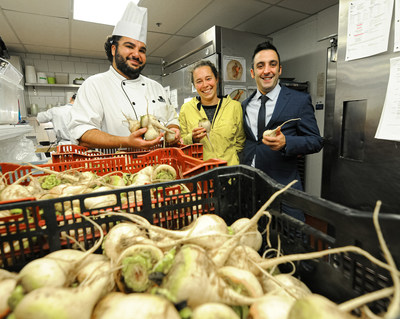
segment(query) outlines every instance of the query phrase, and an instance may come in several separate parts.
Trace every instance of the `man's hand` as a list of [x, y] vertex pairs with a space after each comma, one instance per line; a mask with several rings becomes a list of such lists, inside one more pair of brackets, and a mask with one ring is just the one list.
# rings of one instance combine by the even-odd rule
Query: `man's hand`
[[276, 132], [276, 136], [274, 137], [269, 136], [263, 137], [262, 141], [265, 145], [269, 146], [271, 150], [276, 151], [278, 151], [284, 148], [286, 144], [286, 140], [285, 136], [281, 131], [279, 127]]
[[160, 134], [156, 139], [149, 141], [143, 139], [143, 135], [147, 130], [147, 128], [142, 128], [130, 134], [128, 138], [128, 146], [136, 148], [141, 148], [146, 149], [156, 145], [159, 143], [164, 134], [165, 133], [160, 133]]
[[180, 143], [181, 140], [180, 129], [176, 127], [171, 127], [168, 129], [172, 129], [170, 130], [175, 131], [175, 137], [174, 141], [168, 143], [168, 145], [174, 145]]

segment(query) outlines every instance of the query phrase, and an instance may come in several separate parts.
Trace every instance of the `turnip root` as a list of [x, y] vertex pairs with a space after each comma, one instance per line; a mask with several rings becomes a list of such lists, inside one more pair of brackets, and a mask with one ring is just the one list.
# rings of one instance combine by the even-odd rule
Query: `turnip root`
[[244, 290], [245, 294], [251, 297], [256, 298], [263, 296], [263, 290], [258, 280], [253, 273], [249, 271], [241, 269], [231, 266], [225, 266], [218, 269], [217, 272], [220, 277], [227, 281], [233, 286], [240, 286], [240, 289]]
[[231, 307], [221, 303], [205, 303], [195, 308], [192, 313], [191, 319], [240, 319], [240, 318]]
[[206, 136], [209, 143], [213, 152], [214, 152], [214, 148], [211, 142], [209, 135], [211, 131], [212, 126], [210, 121], [206, 118], [202, 118], [198, 123], [198, 126], [206, 129]]
[[102, 246], [103, 250], [103, 254], [107, 256], [110, 260], [115, 262], [122, 252], [124, 250], [135, 242], [135, 237], [144, 235], [144, 232], [136, 224], [123, 222], [116, 225], [112, 227], [105, 237]]
[[[249, 312], [251, 318], [256, 319], [286, 319], [295, 300], [293, 298], [283, 295], [273, 295], [267, 294], [253, 303], [250, 307]], [[320, 319], [326, 317], [317, 317]]]
[[[189, 225], [189, 227], [183, 230], [170, 230], [155, 226], [149, 224], [147, 220], [140, 216], [137, 215], [118, 213], [150, 231], [150, 237], [152, 239], [151, 233], [153, 233], [168, 237], [173, 240], [169, 242], [164, 246], [171, 247], [179, 243], [193, 243], [202, 247], [212, 249], [221, 245], [226, 240], [229, 235], [228, 227], [223, 219], [217, 215], [213, 214], [208, 214], [200, 215], [194, 222]], [[162, 245], [157, 245], [160, 247], [167, 248]]]
[[170, 165], [166, 164], [158, 164], [154, 169], [152, 176], [152, 181], [155, 182], [161, 182], [175, 180], [177, 176], [176, 170]]
[[104, 262], [101, 266], [97, 267], [93, 273], [91, 279], [86, 281], [86, 285], [81, 285], [76, 288], [44, 287], [33, 290], [24, 297], [13, 312], [14, 318], [19, 319], [57, 319], [61, 318], [66, 319], [90, 319], [94, 307], [98, 300], [113, 289], [114, 284], [110, 270], [110, 266], [109, 262]]
[[18, 184], [12, 184], [7, 186], [1, 191], [0, 196], [0, 201], [5, 201], [21, 199], [31, 197], [33, 197], [26, 187], [23, 186]]
[[[257, 224], [255, 224], [244, 234], [240, 240], [240, 244], [246, 245], [252, 248], [257, 251], [261, 248], [262, 242], [262, 236], [260, 232], [258, 231]], [[246, 218], [241, 218], [237, 220], [231, 225], [231, 228], [234, 234], [238, 233], [246, 224], [250, 222], [250, 219]]]
[[17, 282], [16, 278], [8, 278], [0, 281], [0, 318], [3, 318], [10, 310], [9, 306], [7, 301], [11, 294], [14, 290], [17, 284]]
[[[109, 195], [105, 195], [94, 197], [89, 197], [84, 199], [84, 203], [86, 208], [88, 209], [92, 209], [109, 206], [115, 206], [117, 203], [117, 198], [115, 194], [107, 194]], [[113, 189], [111, 188], [106, 186], [102, 186], [92, 191], [92, 193], [98, 192], [109, 191]]]
[[202, 304], [210, 302], [221, 302], [230, 305], [248, 305], [254, 302], [255, 298], [248, 297], [239, 293], [234, 289], [218, 275], [215, 266], [204, 249], [199, 246], [190, 244], [182, 246], [176, 255], [170, 270], [164, 278], [160, 287], [168, 291], [172, 299], [176, 302], [187, 301], [188, 307], [196, 307]]
[[261, 273], [260, 267], [257, 267], [257, 264], [263, 260], [257, 251], [250, 247], [245, 245], [239, 245], [234, 248], [226, 261], [225, 266], [232, 266], [252, 272], [252, 273], [257, 276]]
[[91, 319], [138, 319], [136, 318], [145, 319], [179, 319], [181, 318], [178, 312], [170, 301], [160, 296], [142, 293], [129, 294], [125, 294], [118, 292], [112, 292], [99, 301], [95, 308]]
[[286, 121], [280, 125], [276, 128], [272, 130], [267, 130], [263, 132], [263, 137], [275, 137], [277, 133], [277, 131], [281, 129], [283, 125], [284, 125], [289, 122], [299, 120], [301, 120], [301, 118], [294, 118], [296, 119], [291, 119]]
[[124, 117], [125, 117], [127, 122], [128, 122], [129, 130], [132, 133], [136, 131], [141, 128], [140, 121], [138, 120], [134, 120], [129, 116], [128, 116], [123, 113]]
[[[118, 270], [114, 272], [115, 280], [120, 291], [125, 292], [144, 292], [151, 286], [152, 282], [148, 279], [148, 275], [156, 264], [163, 258], [163, 253], [160, 249], [153, 245], [141, 244], [137, 244], [132, 246], [131, 246], [124, 250], [119, 257], [116, 263]], [[119, 266], [123, 266], [121, 270]]]
[[303, 297], [294, 302], [288, 314], [287, 319], [318, 319], [322, 318], [327, 319], [350, 319], [355, 317], [339, 309], [339, 308], [335, 303], [324, 297], [320, 295], [316, 294], [310, 294]]
[[306, 295], [311, 294], [311, 292], [307, 286], [300, 280], [293, 276], [288, 274], [279, 274], [272, 276], [270, 275], [263, 278], [261, 282], [265, 293], [277, 295], [277, 294], [282, 295], [287, 295], [294, 299], [300, 298]]

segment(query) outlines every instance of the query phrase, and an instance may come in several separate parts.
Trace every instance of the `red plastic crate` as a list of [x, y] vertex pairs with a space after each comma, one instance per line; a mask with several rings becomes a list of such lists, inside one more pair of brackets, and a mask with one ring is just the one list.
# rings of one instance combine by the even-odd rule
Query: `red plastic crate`
[[[226, 166], [227, 162], [225, 160], [211, 159], [204, 161], [184, 154], [182, 150], [177, 148], [164, 148], [151, 151], [146, 154], [134, 156], [131, 155], [122, 157], [114, 156], [97, 159], [91, 159], [83, 161], [70, 161], [37, 165], [38, 168], [45, 168], [60, 172], [75, 169], [82, 171], [90, 171], [100, 175], [104, 175], [114, 171], [135, 173], [149, 165], [168, 164], [175, 168], [180, 179], [192, 176], [216, 167]], [[20, 178], [29, 174], [32, 174], [36, 176], [47, 175], [47, 173], [36, 169], [32, 166], [28, 165], [22, 165], [11, 163], [0, 163], [1, 170], [9, 184], [13, 183]]]
[[[57, 152], [51, 153], [53, 163], [85, 160], [114, 157], [116, 156], [129, 158], [135, 158], [140, 155], [147, 154], [152, 151], [163, 148], [163, 143], [162, 142], [148, 149], [133, 148], [113, 149], [88, 149], [88, 148], [76, 145], [63, 145], [57, 146]], [[203, 159], [203, 145], [199, 143], [189, 145], [179, 144], [176, 148], [181, 149], [185, 155], [191, 156], [198, 159]]]

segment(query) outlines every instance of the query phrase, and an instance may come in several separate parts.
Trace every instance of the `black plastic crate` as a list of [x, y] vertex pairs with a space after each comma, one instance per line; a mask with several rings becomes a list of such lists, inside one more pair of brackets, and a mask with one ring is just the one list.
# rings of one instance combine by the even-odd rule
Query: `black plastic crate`
[[[80, 195], [51, 200], [16, 203], [1, 205], [0, 210], [11, 209], [20, 209], [23, 218], [6, 222], [0, 226], [1, 243], [0, 252], [2, 267], [11, 270], [17, 270], [30, 261], [58, 249], [75, 247], [74, 238], [87, 249], [92, 246], [98, 235], [94, 226], [76, 214], [67, 214], [68, 207], [74, 206], [89, 215], [107, 232], [122, 217], [100, 214], [106, 211], [114, 211], [123, 210], [143, 216], [153, 224], [172, 229], [178, 229], [190, 223], [196, 215], [207, 213], [219, 214], [229, 224], [242, 217], [252, 217], [271, 195], [284, 186], [275, 182], [259, 170], [246, 166], [240, 166], [219, 167], [183, 180], [122, 189], [105, 192]], [[378, 258], [383, 259], [372, 220], [372, 212], [357, 211], [307, 194], [290, 188], [278, 197], [267, 210], [274, 216], [271, 226], [272, 238], [275, 242], [279, 233], [283, 254], [306, 252], [349, 245], [359, 246]], [[373, 264], [361, 256], [350, 253], [330, 256], [316, 260], [297, 263], [297, 273], [312, 290], [338, 302], [344, 301], [367, 292], [391, 285], [391, 279], [387, 271]], [[382, 212], [379, 218], [382, 231], [396, 263], [400, 265], [400, 238], [397, 233], [400, 228], [400, 215], [386, 214]], [[115, 205], [90, 210], [85, 207], [85, 198], [114, 194], [116, 201]], [[281, 213], [282, 203], [302, 210], [306, 216], [306, 222], [302, 222]], [[182, 194], [179, 184], [185, 183], [190, 192]], [[377, 310], [386, 308], [385, 301], [373, 305]], [[259, 224], [260, 230], [265, 229], [266, 220], [263, 216]], [[11, 251], [5, 252], [3, 243], [7, 243]], [[132, 198], [133, 193], [142, 197], [140, 201]], [[16, 248], [25, 246], [23, 250]]]

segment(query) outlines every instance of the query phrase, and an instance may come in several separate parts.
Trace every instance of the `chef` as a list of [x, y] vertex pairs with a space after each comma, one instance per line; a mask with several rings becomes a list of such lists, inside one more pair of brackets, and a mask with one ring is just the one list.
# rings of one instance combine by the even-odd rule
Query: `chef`
[[112, 36], [108, 37], [104, 47], [111, 65], [108, 71], [91, 76], [80, 87], [76, 101], [71, 110], [71, 121], [68, 127], [71, 136], [74, 143], [91, 148], [107, 148], [130, 147], [147, 148], [158, 144], [162, 138], [163, 132], [155, 140], [147, 141], [142, 137], [147, 129], [143, 128], [131, 133], [129, 129], [127, 118], [135, 120], [148, 113], [153, 115], [163, 124], [175, 132], [175, 140], [169, 144], [176, 144], [180, 139], [180, 134], [178, 117], [174, 107], [168, 103], [163, 87], [158, 83], [140, 74], [146, 63], [147, 9], [130, 2], [127, 7], [121, 19], [115, 26]]

